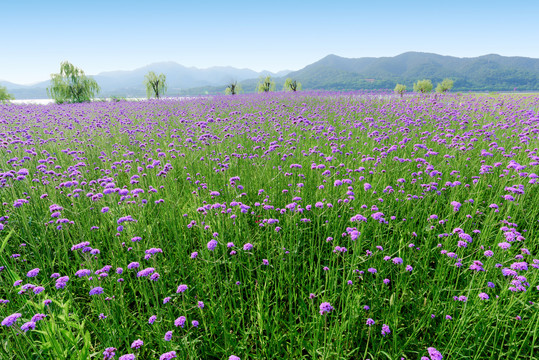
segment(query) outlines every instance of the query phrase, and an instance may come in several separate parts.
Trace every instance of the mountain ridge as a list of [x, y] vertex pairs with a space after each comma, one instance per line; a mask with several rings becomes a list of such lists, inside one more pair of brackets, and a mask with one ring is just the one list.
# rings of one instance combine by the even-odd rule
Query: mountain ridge
[[[488, 54], [475, 57], [459, 57], [422, 52], [410, 51], [390, 57], [372, 57], [348, 58], [330, 54], [296, 71], [287, 70], [275, 73], [264, 71], [257, 72], [246, 68], [241, 69], [230, 66], [215, 66], [203, 69], [189, 67], [170, 61], [150, 64], [133, 70], [106, 71], [93, 76], [102, 88], [101, 97], [115, 96], [132, 97], [145, 97], [143, 80], [148, 71], [163, 72], [167, 77], [168, 88], [167, 96], [213, 94], [223, 93], [228, 82], [236, 81], [241, 84], [245, 92], [255, 92], [259, 76], [271, 75], [274, 79], [279, 90], [283, 87], [285, 77], [290, 77], [302, 83], [305, 90], [326, 90], [339, 91], [391, 89], [398, 83], [405, 84], [410, 92], [415, 81], [427, 78], [435, 84], [448, 77], [454, 80], [454, 91], [511, 91], [515, 89], [523, 91], [539, 91], [539, 59], [519, 56], [504, 56], [497, 54]], [[50, 82], [46, 81], [31, 85], [21, 85], [0, 81], [0, 85], [4, 86], [17, 98], [46, 98], [46, 88]]]

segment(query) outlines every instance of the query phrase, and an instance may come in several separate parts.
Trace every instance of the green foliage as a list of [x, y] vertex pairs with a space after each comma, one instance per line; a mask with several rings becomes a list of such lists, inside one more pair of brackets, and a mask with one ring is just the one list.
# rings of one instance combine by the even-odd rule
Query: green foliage
[[[48, 358], [80, 360], [88, 359], [90, 354], [91, 342], [90, 332], [85, 329], [85, 321], [80, 319], [78, 315], [69, 311], [71, 301], [69, 299], [64, 303], [54, 301], [54, 307], [60, 310], [53, 313], [44, 321], [40, 325], [40, 330], [35, 331], [38, 335], [36, 342], [42, 354]], [[43, 304], [30, 303], [36, 308], [36, 311], [43, 312]]]
[[100, 88], [95, 80], [86, 76], [83, 70], [79, 69], [69, 62], [65, 61], [61, 63], [60, 69], [60, 73], [55, 74], [51, 74], [51, 86], [47, 88], [47, 92], [48, 96], [55, 100], [56, 104], [69, 103], [77, 103], [88, 102], [92, 100], [100, 90]]
[[260, 78], [260, 80], [257, 86], [257, 91], [258, 93], [274, 91], [275, 87], [275, 83], [269, 75], [264, 78]]
[[413, 88], [414, 92], [419, 92], [423, 94], [431, 92], [433, 88], [433, 84], [432, 84], [431, 80], [425, 79], [423, 80], [418, 80], [415, 84], [414, 82]]
[[225, 94], [229, 95], [233, 95], [237, 94], [242, 91], [242, 86], [235, 81], [229, 84], [225, 90]]
[[166, 76], [162, 73], [157, 75], [151, 70], [145, 77], [144, 83], [146, 87], [146, 93], [148, 98], [154, 96], [158, 99], [166, 92], [167, 88], [166, 80]]
[[299, 82], [291, 78], [287, 78], [285, 81], [285, 83], [283, 89], [285, 91], [290, 91], [295, 92], [302, 89], [302, 84]]
[[394, 89], [394, 92], [402, 97], [403, 95], [406, 91], [406, 86], [402, 84], [397, 84]]
[[15, 98], [10, 94], [8, 93], [6, 88], [2, 86], [0, 86], [0, 101], [5, 101], [12, 100]]
[[447, 78], [442, 81], [442, 82], [437, 84], [437, 86], [435, 90], [438, 93], [443, 93], [449, 91], [453, 88], [454, 81], [450, 79]]

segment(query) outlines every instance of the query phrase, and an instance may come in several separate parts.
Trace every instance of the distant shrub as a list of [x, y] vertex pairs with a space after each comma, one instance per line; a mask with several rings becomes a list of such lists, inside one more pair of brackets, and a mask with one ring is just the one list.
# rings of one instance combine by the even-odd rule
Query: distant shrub
[[394, 92], [402, 97], [403, 97], [403, 95], [406, 91], [406, 86], [402, 84], [397, 84], [395, 87]]
[[414, 92], [427, 93], [431, 92], [433, 88], [433, 84], [432, 84], [431, 80], [425, 79], [424, 80], [420, 80], [415, 83], [414, 82], [413, 88]]

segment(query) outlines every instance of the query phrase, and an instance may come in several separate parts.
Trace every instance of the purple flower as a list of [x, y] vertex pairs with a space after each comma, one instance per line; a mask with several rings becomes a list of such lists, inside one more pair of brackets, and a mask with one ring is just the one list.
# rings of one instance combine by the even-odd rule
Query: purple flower
[[489, 295], [483, 292], [484, 293], [481, 293], [478, 295], [481, 300], [487, 300], [489, 299]]
[[207, 246], [208, 250], [213, 251], [214, 251], [218, 244], [218, 242], [214, 239], [210, 240], [207, 244]]
[[32, 321], [28, 322], [27, 322], [22, 325], [21, 326], [21, 331], [22, 329], [25, 333], [26, 332], [31, 329], [35, 329], [36, 323]]
[[431, 359], [432, 360], [442, 360], [443, 358], [443, 357], [440, 352], [433, 347], [428, 347], [427, 350]]
[[399, 257], [394, 257], [396, 258], [392, 258], [394, 259], [392, 260], [394, 264], [401, 264], [403, 263], [403, 259]]
[[143, 344], [143, 341], [140, 339], [135, 340], [131, 345], [131, 348], [135, 349], [139, 349]]
[[171, 341], [172, 337], [173, 331], [169, 331], [165, 333], [164, 340], [167, 341]]
[[323, 315], [330, 312], [334, 309], [329, 302], [323, 302], [320, 306], [320, 311], [319, 311], [321, 315]]
[[198, 252], [194, 252], [192, 253], [191, 253], [190, 257], [193, 259], [197, 258], [198, 254]]
[[176, 351], [171, 351], [162, 354], [159, 359], [162, 360], [169, 360], [177, 357], [176, 355]]
[[137, 277], [146, 277], [150, 275], [155, 272], [155, 269], [150, 267], [142, 270], [137, 273]]
[[381, 333], [384, 337], [388, 334], [392, 332], [391, 331], [388, 325], [384, 324], [383, 323]]
[[153, 324], [157, 318], [155, 315], [153, 315], [149, 318], [148, 322], [149, 324]]
[[245, 251], [250, 251], [253, 247], [253, 245], [249, 243], [245, 243], [247, 244], [244, 244], [243, 249]]
[[40, 270], [39, 268], [34, 268], [36, 269], [33, 269], [29, 271], [28, 270], [27, 277], [33, 277], [37, 276]]
[[186, 320], [186, 318], [185, 316], [181, 316], [175, 320], [174, 324], [177, 328], [178, 326], [182, 328], [183, 328], [185, 324]]
[[232, 355], [231, 355], [228, 360], [241, 360], [238, 356]]
[[139, 267], [141, 265], [137, 262], [130, 262], [132, 263], [128, 264], [127, 268], [130, 269], [134, 269]]
[[103, 360], [109, 360], [114, 358], [115, 354], [115, 352], [117, 349], [113, 347], [109, 347], [104, 350], [103, 355], [104, 356]]
[[193, 320], [192, 322], [192, 326], [196, 328], [199, 326], [199, 322], [197, 320]]
[[90, 296], [94, 295], [98, 295], [103, 293], [103, 288], [101, 287], [95, 287], [91, 289], [89, 293]]
[[375, 324], [375, 322], [372, 318], [368, 318], [366, 322], [366, 325], [371, 326]]
[[163, 300], [163, 304], [164, 304], [168, 303], [171, 299], [171, 297], [165, 297]]
[[32, 317], [31, 321], [33, 322], [37, 322], [43, 320], [46, 316], [47, 315], [43, 314], [37, 313], [39, 314], [36, 314]]
[[122, 355], [119, 359], [120, 360], [135, 360], [135, 355], [133, 354], [124, 354], [126, 355]]
[[1, 325], [10, 327], [11, 326], [22, 316], [20, 313], [15, 313], [8, 316], [2, 321]]
[[185, 292], [188, 288], [188, 286], [183, 284], [182, 284], [178, 286], [176, 293], [181, 293]]

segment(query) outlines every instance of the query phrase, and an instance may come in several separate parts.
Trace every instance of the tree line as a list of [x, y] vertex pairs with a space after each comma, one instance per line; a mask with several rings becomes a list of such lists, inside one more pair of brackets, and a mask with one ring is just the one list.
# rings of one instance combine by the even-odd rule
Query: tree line
[[[433, 86], [431, 80], [427, 79], [423, 80], [419, 80], [413, 84], [413, 91], [418, 92], [424, 94], [432, 92]], [[453, 87], [454, 81], [450, 79], [446, 78], [442, 82], [437, 84], [435, 91], [438, 93], [444, 93], [450, 91]], [[397, 84], [394, 89], [394, 92], [398, 94], [402, 97], [406, 91], [406, 86], [402, 84]]]
[[[82, 69], [78, 68], [66, 61], [61, 63], [59, 74], [51, 74], [51, 85], [47, 89], [47, 93], [57, 104], [68, 103], [78, 103], [92, 101], [100, 91], [100, 87], [94, 79], [87, 77]], [[154, 97], [158, 99], [166, 93], [168, 86], [166, 80], [166, 76], [162, 73], [158, 75], [151, 70], [145, 77], [143, 82], [146, 88], [146, 94], [148, 98]], [[258, 93], [266, 93], [275, 91], [275, 82], [269, 75], [260, 78], [256, 88]], [[432, 92], [433, 86], [432, 82], [429, 79], [420, 80], [413, 84], [413, 91], [424, 94]], [[287, 78], [284, 84], [283, 91], [295, 92], [302, 89], [302, 84], [298, 81], [291, 78]], [[446, 78], [442, 82], [437, 84], [435, 91], [438, 93], [444, 93], [450, 91], [453, 86], [453, 80]], [[241, 86], [236, 80], [226, 85], [225, 94], [234, 95], [242, 92]], [[0, 101], [15, 99], [8, 93], [6, 88], [0, 86]], [[402, 97], [406, 91], [406, 86], [402, 84], [397, 84], [394, 89], [394, 92]]]

